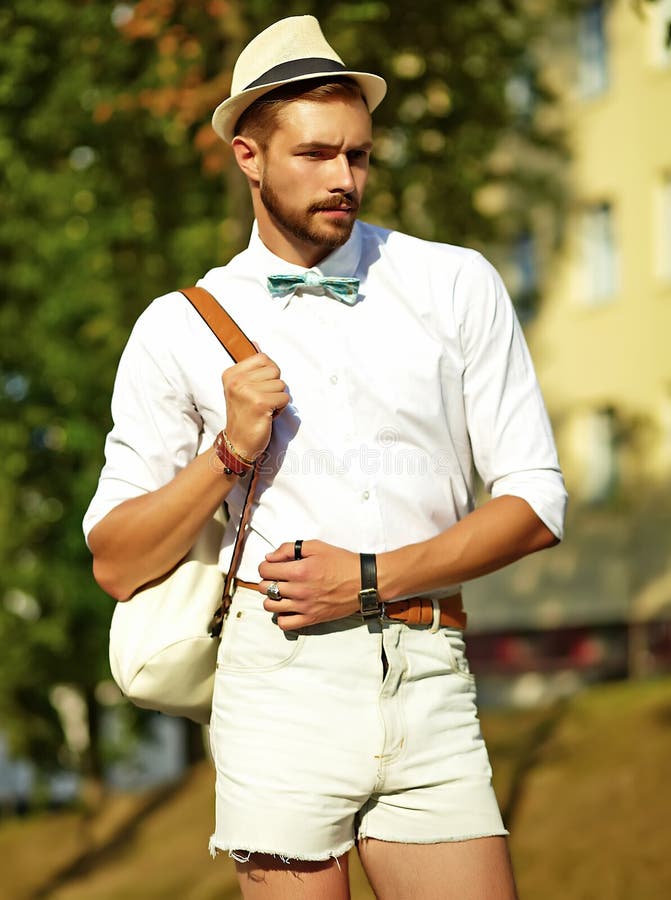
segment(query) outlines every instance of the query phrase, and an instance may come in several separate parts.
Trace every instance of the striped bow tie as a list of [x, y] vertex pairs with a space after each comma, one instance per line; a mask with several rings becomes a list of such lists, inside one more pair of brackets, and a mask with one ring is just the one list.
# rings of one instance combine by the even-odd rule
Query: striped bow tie
[[322, 277], [311, 271], [301, 275], [280, 274], [268, 276], [267, 281], [268, 289], [272, 297], [280, 297], [292, 294], [298, 289], [306, 289], [310, 292], [316, 292], [315, 289], [322, 289], [323, 293], [348, 305], [352, 306], [357, 300], [360, 281], [353, 277]]

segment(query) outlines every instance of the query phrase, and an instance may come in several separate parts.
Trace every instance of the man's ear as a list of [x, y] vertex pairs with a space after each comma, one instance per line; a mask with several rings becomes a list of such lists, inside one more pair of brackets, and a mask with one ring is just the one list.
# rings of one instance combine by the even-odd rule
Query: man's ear
[[258, 182], [261, 180], [261, 152], [257, 142], [252, 138], [236, 135], [231, 144], [238, 165], [241, 170], [251, 181]]

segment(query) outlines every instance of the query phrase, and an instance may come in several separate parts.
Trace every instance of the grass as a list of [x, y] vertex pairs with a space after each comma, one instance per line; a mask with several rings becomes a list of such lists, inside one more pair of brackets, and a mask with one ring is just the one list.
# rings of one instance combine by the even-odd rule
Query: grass
[[542, 751], [538, 765], [529, 772], [515, 815], [512, 848], [522, 898], [570, 898], [574, 900], [658, 900], [671, 896], [671, 845], [669, 760], [671, 756], [671, 681], [663, 680], [642, 684], [602, 686], [576, 698], [565, 712]]
[[[671, 784], [667, 776], [671, 751], [671, 679], [597, 686], [550, 710], [483, 713], [483, 728], [494, 766], [496, 791], [511, 835], [511, 847], [522, 900], [661, 900], [671, 895], [670, 810]], [[3, 860], [2, 895], [10, 900], [153, 900], [239, 900], [233, 865], [224, 855], [212, 862], [206, 852], [213, 810], [213, 775], [207, 764], [195, 768], [177, 788], [148, 794], [111, 796], [94, 819], [75, 813], [50, 814], [0, 826], [0, 856]], [[353, 900], [373, 898], [353, 853], [352, 868]]]

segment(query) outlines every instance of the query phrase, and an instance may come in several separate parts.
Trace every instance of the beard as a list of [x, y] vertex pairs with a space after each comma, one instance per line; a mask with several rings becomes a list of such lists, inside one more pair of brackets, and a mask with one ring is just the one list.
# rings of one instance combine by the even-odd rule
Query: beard
[[[304, 212], [299, 212], [292, 209], [284, 202], [267, 177], [260, 185], [260, 197], [268, 213], [280, 227], [302, 242], [332, 250], [342, 246], [349, 238], [355, 223], [358, 204], [351, 194], [335, 194], [327, 201], [313, 204]], [[347, 220], [333, 220], [327, 223], [318, 220], [320, 210], [341, 208], [346, 205], [352, 209], [352, 216]]]

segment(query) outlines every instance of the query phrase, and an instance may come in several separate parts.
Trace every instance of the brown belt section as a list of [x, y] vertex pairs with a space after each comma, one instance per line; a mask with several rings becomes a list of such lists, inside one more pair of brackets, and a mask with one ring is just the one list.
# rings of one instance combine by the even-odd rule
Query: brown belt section
[[[396, 601], [392, 601], [384, 604], [384, 618], [400, 621], [410, 625], [431, 625], [433, 621], [433, 604], [430, 598], [422, 597], [415, 597]], [[458, 593], [448, 597], [439, 599], [440, 613], [439, 622], [440, 626], [461, 629], [465, 629], [467, 622], [467, 616], [462, 606], [462, 594]], [[236, 578], [236, 586], [258, 591], [258, 583], [250, 583]]]

